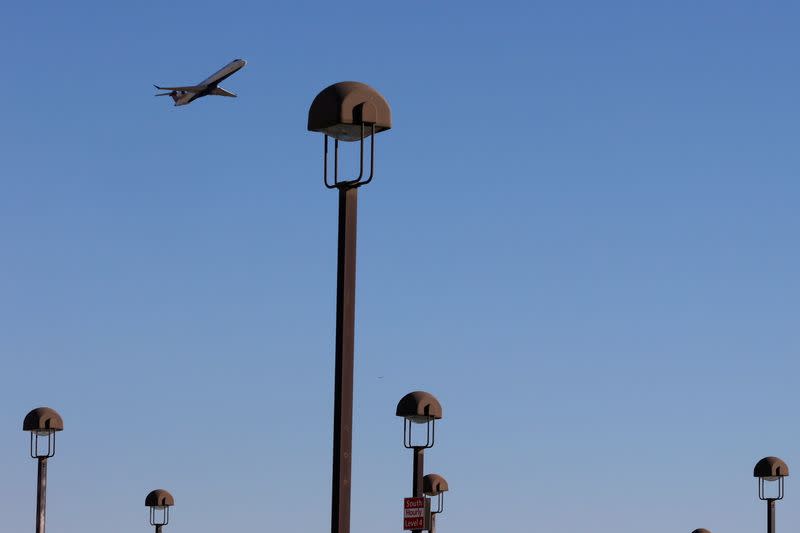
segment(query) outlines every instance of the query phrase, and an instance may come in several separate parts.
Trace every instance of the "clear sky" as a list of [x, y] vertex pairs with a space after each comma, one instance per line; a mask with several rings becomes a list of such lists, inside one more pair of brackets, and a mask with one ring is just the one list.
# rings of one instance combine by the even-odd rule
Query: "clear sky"
[[[144, 497], [151, 488], [167, 487], [177, 501], [167, 533], [225, 531], [325, 532], [329, 526], [337, 197], [321, 185], [322, 137], [306, 131], [307, 108], [318, 91], [339, 80], [362, 80], [381, 91], [393, 107], [394, 129], [377, 137], [376, 180], [360, 192], [353, 509], [352, 533], [400, 531], [402, 498], [410, 494], [411, 462], [394, 409], [401, 395], [418, 388], [437, 394], [445, 411], [425, 470], [444, 474], [452, 486], [438, 532], [681, 532], [704, 526], [717, 533], [751, 533], [764, 526], [751, 466], [763, 455], [779, 455], [799, 472], [800, 284], [800, 150], [800, 8], [795, 1], [412, 2], [399, 2], [10, 2], [0, 14], [0, 511], [5, 532], [33, 530], [36, 468], [20, 425], [27, 410], [45, 404], [60, 410], [66, 425], [50, 467], [48, 532], [147, 532]], [[249, 65], [224, 83], [239, 99], [209, 97], [177, 109], [168, 98], [154, 98], [152, 84], [192, 84], [238, 56]], [[800, 487], [790, 476], [777, 516], [782, 529], [800, 527]]]

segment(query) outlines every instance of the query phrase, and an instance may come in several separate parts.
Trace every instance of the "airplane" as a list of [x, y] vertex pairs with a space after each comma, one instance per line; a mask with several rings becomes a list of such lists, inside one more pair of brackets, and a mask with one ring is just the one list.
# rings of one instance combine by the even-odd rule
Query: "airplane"
[[226, 79], [242, 68], [246, 65], [246, 61], [242, 59], [235, 59], [213, 74], [209, 77], [198, 84], [193, 86], [171, 87], [162, 87], [155, 85], [156, 89], [170, 91], [165, 93], [156, 94], [155, 96], [171, 96], [174, 101], [174, 106], [179, 106], [186, 105], [201, 97], [209, 95], [214, 95], [230, 97], [238, 96], [218, 86], [220, 82]]

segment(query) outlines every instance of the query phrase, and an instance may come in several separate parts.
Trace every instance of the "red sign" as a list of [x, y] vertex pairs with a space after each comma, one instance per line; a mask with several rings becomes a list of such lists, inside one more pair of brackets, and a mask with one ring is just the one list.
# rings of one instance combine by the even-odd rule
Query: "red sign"
[[421, 530], [425, 529], [426, 502], [426, 498], [422, 497], [416, 498], [404, 498], [404, 513], [403, 530]]

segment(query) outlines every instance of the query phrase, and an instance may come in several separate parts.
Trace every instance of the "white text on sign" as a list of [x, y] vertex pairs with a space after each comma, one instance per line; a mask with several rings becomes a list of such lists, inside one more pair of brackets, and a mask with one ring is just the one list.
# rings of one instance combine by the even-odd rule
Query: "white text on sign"
[[404, 498], [404, 515], [403, 530], [421, 530], [426, 529], [425, 525], [426, 509], [426, 498], [422, 497], [418, 498]]

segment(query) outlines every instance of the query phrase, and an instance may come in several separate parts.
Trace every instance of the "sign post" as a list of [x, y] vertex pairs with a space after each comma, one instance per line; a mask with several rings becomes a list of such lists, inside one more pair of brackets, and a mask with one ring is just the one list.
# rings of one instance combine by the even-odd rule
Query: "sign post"
[[415, 497], [411, 498], [404, 498], [404, 509], [403, 530], [428, 530], [427, 516], [430, 516], [430, 499], [423, 497]]

